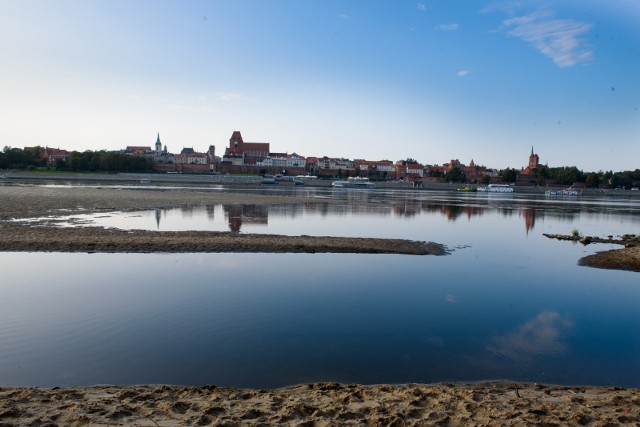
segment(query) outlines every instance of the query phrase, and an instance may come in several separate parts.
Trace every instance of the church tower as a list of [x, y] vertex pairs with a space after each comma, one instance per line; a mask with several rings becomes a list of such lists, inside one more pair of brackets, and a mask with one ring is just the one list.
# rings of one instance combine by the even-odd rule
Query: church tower
[[159, 132], [157, 138], [155, 145], [155, 151], [156, 153], [160, 153], [162, 150], [162, 145], [160, 141]]
[[531, 172], [532, 171], [538, 168], [539, 160], [539, 156], [536, 154], [534, 154], [534, 150], [532, 145], [531, 154], [529, 157], [529, 161], [528, 168]]

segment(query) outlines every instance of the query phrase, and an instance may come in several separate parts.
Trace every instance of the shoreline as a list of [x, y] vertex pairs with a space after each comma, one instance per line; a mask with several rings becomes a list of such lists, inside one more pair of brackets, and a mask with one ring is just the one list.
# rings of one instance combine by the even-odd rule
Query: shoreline
[[590, 236], [572, 235], [550, 234], [542, 233], [545, 237], [558, 240], [565, 241], [579, 242], [584, 245], [599, 243], [624, 245], [624, 248], [598, 252], [579, 259], [578, 264], [584, 266], [595, 268], [625, 270], [627, 271], [640, 272], [640, 236], [636, 235], [626, 235], [622, 236], [618, 239], [613, 239], [613, 235], [606, 238]]
[[136, 230], [128, 231], [95, 227], [63, 228], [0, 224], [0, 251], [118, 253], [235, 253], [239, 252], [264, 253], [357, 253], [380, 254], [431, 255], [441, 256], [447, 254], [445, 246], [437, 243], [395, 239], [369, 238], [354, 238], [323, 236], [296, 236], [257, 234], [241, 234], [230, 232], [187, 231], [179, 232], [165, 232]]
[[0, 387], [0, 425], [120, 425], [153, 426], [204, 425], [283, 425], [298, 426], [371, 425], [375, 426], [462, 425], [492, 426], [509, 425], [634, 425], [640, 421], [640, 390], [616, 387], [562, 386], [497, 381], [470, 384], [461, 383], [380, 385], [365, 385], [329, 383], [300, 384], [273, 390], [257, 390], [210, 386], [194, 387], [159, 385], [119, 386], [104, 385], [64, 388]]
[[[140, 184], [141, 179], [150, 179], [152, 183], [163, 185], [171, 184], [200, 185], [227, 185], [235, 187], [249, 186], [254, 187], [260, 183], [262, 178], [258, 176], [246, 176], [203, 174], [170, 174], [158, 172], [142, 173], [128, 173], [124, 172], [112, 174], [104, 173], [38, 172], [20, 171], [12, 171], [6, 181], [17, 181], [21, 180], [32, 181], [66, 181], [71, 183], [84, 181], [97, 182], [128, 183]], [[381, 189], [394, 189], [412, 191], [455, 191], [466, 186], [466, 183], [454, 183], [424, 182], [420, 187], [414, 187], [407, 181], [375, 181], [377, 187]], [[600, 197], [608, 197], [612, 196], [634, 198], [640, 198], [640, 191], [634, 191], [618, 189], [594, 189], [586, 188], [581, 190], [585, 196]], [[540, 186], [523, 185], [514, 186], [516, 193], [529, 194], [543, 194], [548, 190], [567, 188], [567, 185]], [[330, 187], [334, 179], [317, 179], [313, 180], [305, 180], [305, 187]]]

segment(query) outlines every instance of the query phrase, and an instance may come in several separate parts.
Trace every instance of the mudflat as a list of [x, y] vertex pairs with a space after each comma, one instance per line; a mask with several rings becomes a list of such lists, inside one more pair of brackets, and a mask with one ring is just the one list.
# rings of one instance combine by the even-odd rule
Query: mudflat
[[[161, 232], [137, 230], [127, 231], [93, 227], [65, 228], [34, 226], [7, 221], [0, 223], [0, 250], [9, 251], [109, 252], [295, 252], [318, 253], [324, 252], [347, 253], [387, 253], [421, 255], [446, 255], [446, 249], [442, 244], [401, 239], [355, 238], [324, 236], [290, 236], [258, 234], [242, 234], [230, 232]], [[0, 186], [0, 219], [14, 219], [61, 215], [76, 212], [100, 212], [131, 209], [145, 209], [173, 207], [187, 204], [244, 203], [301, 203], [300, 198], [190, 190], [170, 190], [118, 189], [102, 187], [64, 187]]]

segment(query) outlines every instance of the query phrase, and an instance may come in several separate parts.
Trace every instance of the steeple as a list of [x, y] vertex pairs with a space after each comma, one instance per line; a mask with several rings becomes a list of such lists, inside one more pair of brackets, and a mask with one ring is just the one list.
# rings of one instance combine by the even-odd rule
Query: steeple
[[160, 139], [159, 134], [158, 132], [156, 144], [160, 144]]
[[155, 149], [156, 153], [160, 153], [162, 149], [162, 145], [160, 141], [159, 132], [157, 138], [155, 145]]
[[531, 155], [534, 155], [534, 149], [532, 144]]

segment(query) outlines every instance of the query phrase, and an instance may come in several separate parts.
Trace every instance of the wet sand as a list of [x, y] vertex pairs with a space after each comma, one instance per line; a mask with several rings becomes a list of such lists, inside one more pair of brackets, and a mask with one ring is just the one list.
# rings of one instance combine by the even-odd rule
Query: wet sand
[[66, 228], [43, 227], [7, 224], [0, 223], [0, 251], [42, 251], [108, 253], [138, 253], [239, 252], [284, 253], [350, 253], [428, 255], [443, 255], [447, 253], [443, 245], [430, 242], [413, 241], [401, 239], [354, 238], [324, 236], [292, 236], [222, 232], [187, 231], [181, 232], [161, 232], [137, 230], [129, 231], [94, 227]]
[[494, 382], [475, 384], [446, 384], [424, 385], [418, 384], [365, 386], [330, 383], [305, 384], [274, 390], [244, 390], [214, 387], [142, 386], [123, 387], [105, 386], [59, 389], [0, 387], [0, 426], [22, 425], [159, 426], [209, 425], [244, 426], [272, 425], [311, 426], [369, 425], [374, 426], [470, 425], [475, 426], [581, 425], [598, 426], [637, 425], [640, 421], [640, 390], [635, 389], [551, 386]]
[[[397, 239], [267, 235], [263, 234], [243, 234], [228, 232], [163, 232], [138, 230], [128, 231], [90, 227], [67, 228], [47, 227], [11, 222], [0, 223], [0, 251], [107, 252], [231, 252], [380, 253], [423, 255], [446, 255], [446, 248], [438, 243]], [[102, 212], [118, 210], [164, 208], [187, 204], [244, 203], [301, 203], [300, 198], [190, 190], [154, 190], [99, 188], [68, 188], [20, 186], [0, 186], [0, 219], [13, 219], [65, 215], [75, 212]]]
[[627, 234], [615, 239], [611, 236], [604, 238], [593, 236], [565, 235], [559, 234], [542, 234], [546, 237], [553, 239], [568, 241], [579, 242], [585, 245], [601, 243], [623, 245], [625, 248], [599, 252], [582, 258], [577, 262], [581, 265], [597, 268], [608, 269], [616, 269], [640, 272], [640, 235]]

